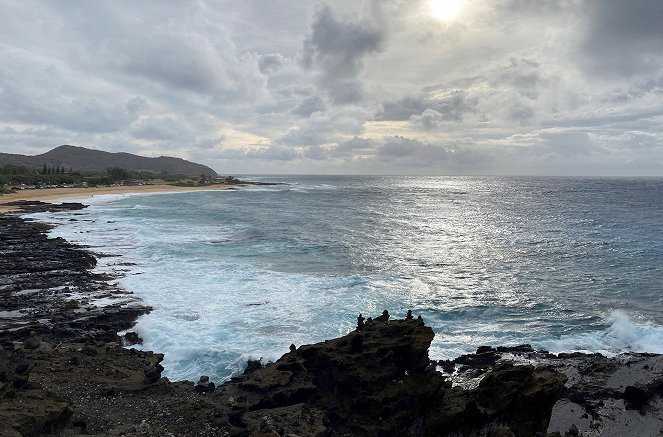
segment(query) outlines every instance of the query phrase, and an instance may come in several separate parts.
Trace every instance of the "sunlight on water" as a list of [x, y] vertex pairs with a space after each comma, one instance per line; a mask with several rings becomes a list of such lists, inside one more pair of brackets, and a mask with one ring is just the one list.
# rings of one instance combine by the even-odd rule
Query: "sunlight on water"
[[276, 359], [293, 343], [303, 344], [341, 335], [353, 328], [357, 314], [376, 315], [386, 308], [399, 317], [410, 307], [435, 329], [436, 337], [430, 351], [433, 358], [449, 358], [474, 350], [478, 345], [527, 343], [552, 350], [597, 350], [612, 354], [624, 350], [659, 350], [663, 319], [662, 266], [663, 180], [500, 178], [299, 177], [286, 180], [290, 184], [224, 192], [204, 192], [128, 197], [119, 200], [99, 199], [72, 222], [69, 214], [42, 214], [38, 217], [62, 223], [52, 233], [92, 246], [94, 250], [123, 256], [100, 259], [100, 269], [119, 270], [118, 263], [137, 263], [120, 283], [143, 298], [155, 311], [141, 318], [136, 328], [145, 339], [144, 348], [166, 353], [165, 375], [173, 379], [195, 379], [202, 373], [221, 379], [240, 369], [247, 357]]

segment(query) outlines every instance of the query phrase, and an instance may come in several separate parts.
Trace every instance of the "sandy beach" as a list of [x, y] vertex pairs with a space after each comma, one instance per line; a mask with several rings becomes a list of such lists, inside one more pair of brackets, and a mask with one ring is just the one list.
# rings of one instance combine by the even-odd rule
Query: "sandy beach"
[[236, 187], [247, 186], [250, 184], [219, 184], [197, 187], [183, 187], [164, 184], [160, 185], [124, 186], [89, 187], [90, 188], [62, 188], [21, 190], [10, 194], [0, 195], [0, 213], [7, 212], [17, 209], [16, 207], [3, 205], [3, 204], [20, 200], [53, 202], [58, 201], [65, 201], [68, 199], [77, 199], [99, 195], [110, 195], [156, 193], [197, 191], [230, 189]]

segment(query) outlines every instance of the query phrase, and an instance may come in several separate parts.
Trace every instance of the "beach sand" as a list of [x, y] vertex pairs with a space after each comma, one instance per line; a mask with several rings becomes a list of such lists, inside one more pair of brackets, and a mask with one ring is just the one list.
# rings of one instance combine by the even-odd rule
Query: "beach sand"
[[7, 206], [2, 204], [21, 200], [53, 202], [56, 201], [65, 201], [68, 199], [77, 199], [99, 195], [111, 195], [153, 193], [176, 192], [220, 190], [244, 186], [248, 186], [251, 184], [220, 184], [198, 187], [182, 187], [164, 184], [164, 185], [120, 186], [93, 187], [85, 188], [64, 188], [42, 189], [22, 190], [9, 194], [0, 195], [0, 213], [18, 209], [14, 206]]

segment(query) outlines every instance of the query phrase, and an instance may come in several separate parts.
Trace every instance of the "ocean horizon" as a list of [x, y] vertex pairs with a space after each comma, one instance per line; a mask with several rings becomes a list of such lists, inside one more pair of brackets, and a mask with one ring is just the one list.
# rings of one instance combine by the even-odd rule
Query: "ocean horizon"
[[447, 359], [476, 350], [477, 346], [526, 344], [553, 352], [598, 352], [609, 355], [630, 351], [663, 353], [663, 230], [663, 178], [594, 177], [418, 176], [287, 176], [259, 175], [245, 179], [280, 184], [231, 190], [95, 197], [83, 200], [92, 207], [78, 212], [32, 215], [40, 220], [59, 225], [50, 232], [102, 254], [97, 270], [122, 275], [116, 281], [155, 309], [139, 319], [135, 329], [144, 340], [143, 349], [165, 353], [164, 375], [174, 380], [198, 378], [202, 373], [222, 381], [242, 370], [247, 359], [276, 360], [293, 343], [300, 345], [342, 335], [353, 329], [358, 314], [375, 317], [385, 309], [399, 319], [410, 309], [434, 329], [436, 336], [429, 352], [431, 359]]

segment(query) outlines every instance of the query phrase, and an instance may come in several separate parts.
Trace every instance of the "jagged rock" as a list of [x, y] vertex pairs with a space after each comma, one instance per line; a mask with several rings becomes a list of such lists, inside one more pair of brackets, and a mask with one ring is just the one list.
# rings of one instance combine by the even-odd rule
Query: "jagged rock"
[[138, 344], [143, 344], [143, 339], [135, 332], [131, 331], [124, 334], [123, 338], [127, 346], [132, 346]]
[[209, 380], [209, 376], [205, 375], [202, 375], [199, 380], [194, 387], [195, 391], [199, 393], [210, 393], [215, 391], [215, 384]]
[[[261, 431], [260, 424], [253, 421], [254, 413], [259, 417], [279, 417], [286, 423], [290, 423], [292, 414], [286, 410], [295, 405], [303, 404], [324, 413], [326, 432], [333, 434], [368, 435], [444, 435], [455, 432], [471, 432], [479, 430], [499, 419], [518, 436], [531, 435], [540, 431], [545, 432], [552, 407], [563, 391], [565, 376], [549, 369], [535, 369], [531, 366], [503, 365], [488, 373], [477, 389], [468, 391], [453, 387], [429, 365], [428, 348], [435, 334], [419, 319], [391, 320], [378, 317], [373, 329], [354, 331], [343, 337], [312, 345], [304, 345], [263, 368], [252, 372], [242, 381], [228, 388], [243, 393], [247, 400], [246, 405], [234, 413], [249, 430]], [[271, 414], [278, 408], [281, 415]]]
[[165, 369], [163, 367], [160, 363], [163, 359], [163, 354], [153, 354], [158, 360], [154, 363], [149, 365], [144, 371], [145, 376], [143, 382], [146, 384], [152, 384], [160, 380], [161, 376], [161, 372]]
[[4, 206], [16, 206], [23, 212], [35, 213], [40, 212], [51, 212], [66, 211], [79, 210], [89, 207], [86, 205], [75, 202], [64, 202], [60, 204], [56, 204], [39, 201], [18, 200], [18, 201], [7, 202], [2, 204]]

